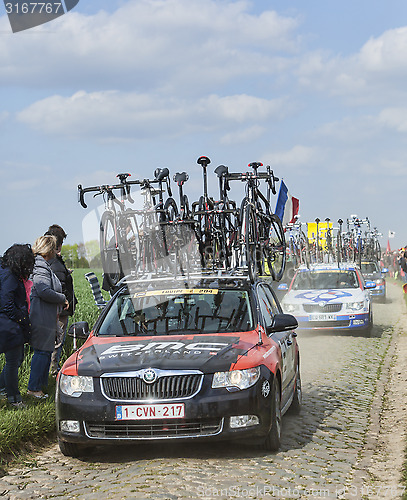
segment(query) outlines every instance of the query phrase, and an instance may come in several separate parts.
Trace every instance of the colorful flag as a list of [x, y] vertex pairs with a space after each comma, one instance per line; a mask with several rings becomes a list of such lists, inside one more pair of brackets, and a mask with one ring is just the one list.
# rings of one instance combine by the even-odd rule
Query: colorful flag
[[279, 217], [285, 227], [286, 223], [291, 223], [295, 222], [295, 216], [298, 215], [299, 209], [299, 199], [294, 197], [289, 193], [288, 189], [283, 180], [282, 179], [276, 205], [275, 214]]

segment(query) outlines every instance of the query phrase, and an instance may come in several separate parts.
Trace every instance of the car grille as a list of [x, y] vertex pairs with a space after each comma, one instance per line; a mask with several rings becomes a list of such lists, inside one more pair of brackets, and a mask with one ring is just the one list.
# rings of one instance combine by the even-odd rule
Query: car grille
[[319, 304], [303, 304], [304, 310], [309, 313], [315, 312], [322, 313], [331, 313], [338, 312], [340, 311], [342, 307], [342, 303], [336, 303], [332, 304], [327, 304], [323, 307]]
[[90, 422], [85, 422], [85, 432], [88, 437], [96, 439], [156, 439], [171, 438], [194, 437], [199, 437], [215, 435], [221, 433], [223, 428], [223, 419], [184, 420], [175, 422], [172, 421], [159, 422], [106, 422], [102, 423]]
[[172, 375], [159, 377], [154, 383], [147, 383], [139, 377], [101, 377], [103, 391], [107, 398], [115, 400], [138, 400], [140, 401], [154, 399], [174, 399], [191, 397], [199, 391], [203, 376], [202, 374], [182, 374], [178, 375]]

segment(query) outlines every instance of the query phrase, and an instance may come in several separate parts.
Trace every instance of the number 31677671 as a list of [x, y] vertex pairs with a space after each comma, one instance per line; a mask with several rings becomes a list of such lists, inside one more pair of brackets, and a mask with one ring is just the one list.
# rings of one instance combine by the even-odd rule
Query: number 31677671
[[15, 1], [13, 2], [9, 2], [5, 4], [7, 14], [63, 14], [63, 7], [61, 2], [19, 2]]

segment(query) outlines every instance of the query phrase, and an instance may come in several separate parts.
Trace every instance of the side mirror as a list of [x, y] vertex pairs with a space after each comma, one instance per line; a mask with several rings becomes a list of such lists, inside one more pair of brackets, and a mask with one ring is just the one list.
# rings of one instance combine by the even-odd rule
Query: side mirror
[[276, 314], [273, 319], [273, 322], [271, 326], [267, 328], [267, 333], [269, 334], [277, 332], [280, 332], [292, 330], [298, 327], [298, 323], [295, 317], [289, 314]]
[[382, 272], [384, 274], [389, 272], [388, 268], [384, 268], [381, 270], [381, 274]]
[[286, 283], [280, 283], [277, 288], [279, 290], [288, 290], [288, 284]]
[[363, 288], [368, 289], [372, 289], [376, 287], [376, 283], [373, 281], [366, 281], [365, 283], [365, 287]]
[[71, 324], [68, 330], [68, 335], [73, 337], [76, 338], [87, 339], [89, 335], [89, 327], [88, 322], [84, 321], [82, 321]]

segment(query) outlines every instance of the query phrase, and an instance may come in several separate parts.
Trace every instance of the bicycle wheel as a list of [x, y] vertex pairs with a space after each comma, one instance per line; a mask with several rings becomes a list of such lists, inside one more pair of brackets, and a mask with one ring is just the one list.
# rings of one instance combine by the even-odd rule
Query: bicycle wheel
[[381, 248], [379, 243], [376, 239], [375, 244], [375, 259], [378, 261], [380, 261], [381, 257]]
[[213, 266], [213, 234], [214, 222], [213, 207], [206, 203], [202, 195], [199, 200], [197, 213], [194, 216], [197, 223], [197, 230], [200, 241], [200, 250], [202, 257], [204, 267], [209, 267]]
[[172, 198], [168, 198], [165, 203], [164, 205], [164, 209], [163, 218], [162, 217], [163, 222], [172, 222], [176, 220], [178, 218], [179, 214], [178, 208], [176, 203], [174, 199]]
[[130, 274], [132, 272], [137, 271], [139, 262], [140, 248], [138, 227], [135, 215], [132, 211], [118, 213], [118, 239], [119, 252], [121, 268], [124, 275]]
[[121, 264], [120, 253], [117, 231], [116, 221], [113, 213], [109, 212], [104, 212], [101, 219], [100, 226], [100, 252], [103, 271], [107, 282], [112, 289], [124, 275]]
[[267, 238], [263, 244], [263, 251], [264, 259], [268, 266], [270, 274], [275, 281], [280, 281], [284, 273], [286, 261], [286, 244], [283, 226], [279, 217], [273, 214], [272, 214], [267, 222]]
[[310, 258], [310, 253], [309, 242], [307, 237], [304, 232], [301, 231], [299, 239], [300, 261], [301, 263], [306, 265], [309, 269], [311, 259]]
[[299, 266], [301, 261], [300, 258], [300, 248], [297, 247], [292, 238], [290, 238], [288, 248], [288, 258], [289, 260], [292, 264], [296, 270]]
[[356, 256], [355, 260], [359, 268], [360, 269], [361, 269], [362, 253], [363, 252], [362, 241], [360, 237], [358, 237], [357, 244], [356, 252]]
[[179, 215], [177, 204], [173, 198], [169, 198], [165, 201], [163, 212], [160, 216], [160, 226], [162, 238], [163, 246], [163, 254], [164, 260], [163, 265], [164, 269], [169, 267], [170, 265], [168, 258], [174, 246], [174, 222], [178, 219]]
[[343, 253], [342, 244], [342, 239], [340, 233], [337, 234], [336, 253], [337, 261], [339, 264], [342, 260]]
[[258, 239], [258, 231], [256, 215], [252, 205], [247, 204], [245, 208], [242, 227], [242, 233], [244, 236], [244, 249], [248, 274], [251, 281], [254, 282], [257, 272], [257, 257], [259, 240]]

